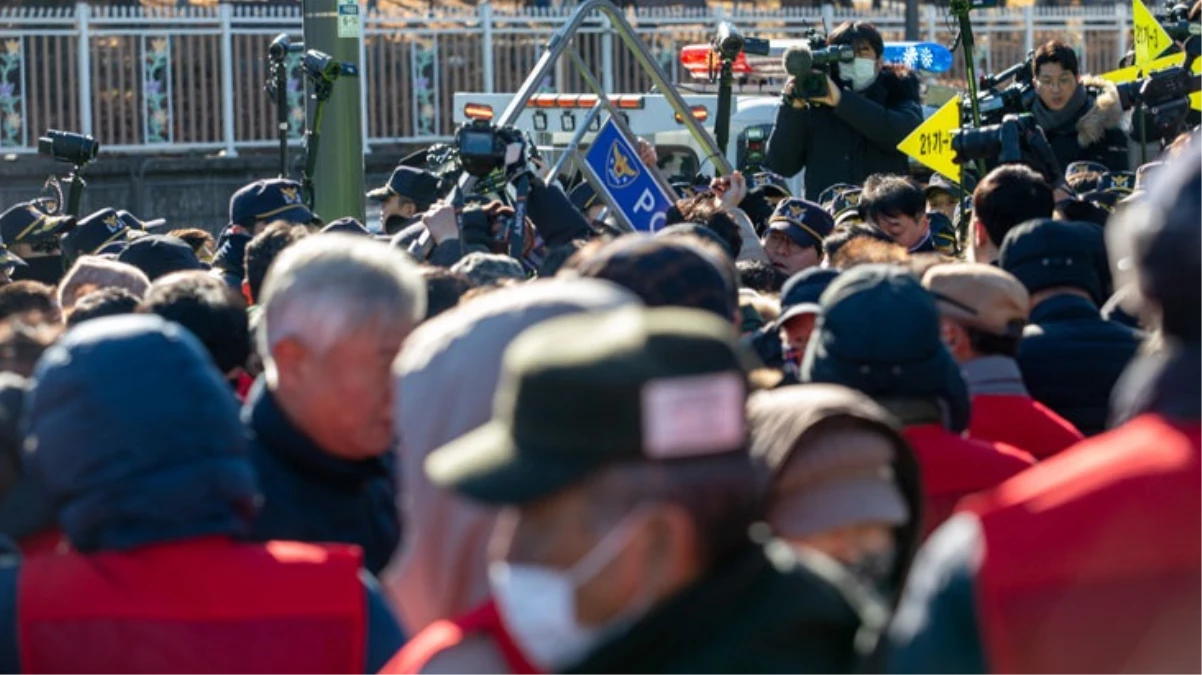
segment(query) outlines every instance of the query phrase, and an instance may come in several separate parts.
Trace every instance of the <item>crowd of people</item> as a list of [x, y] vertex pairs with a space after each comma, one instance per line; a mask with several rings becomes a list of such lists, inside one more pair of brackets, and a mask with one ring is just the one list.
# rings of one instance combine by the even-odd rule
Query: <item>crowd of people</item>
[[[9, 672], [1118, 672], [1193, 672], [1202, 668], [1197, 636], [1202, 629], [1202, 137], [1185, 135], [1134, 174], [1077, 153], [1056, 178], [1021, 164], [1002, 164], [965, 188], [937, 175], [920, 184], [884, 150], [914, 117], [905, 73], [880, 67], [880, 34], [853, 23], [832, 33], [865, 60], [824, 105], [781, 106], [792, 172], [807, 166], [806, 195], [791, 195], [772, 177], [733, 175], [686, 185], [658, 233], [621, 233], [590, 186], [532, 180], [526, 222], [513, 225], [514, 209], [483, 198], [453, 205], [439, 176], [406, 164], [366, 197], [382, 203], [382, 233], [349, 218], [322, 222], [290, 179], [259, 179], [234, 193], [220, 237], [106, 208], [80, 219], [48, 214], [32, 201], [0, 213], [0, 669]], [[1051, 118], [1087, 115], [1098, 103], [1075, 103], [1076, 64], [1050, 45], [1034, 61]]]

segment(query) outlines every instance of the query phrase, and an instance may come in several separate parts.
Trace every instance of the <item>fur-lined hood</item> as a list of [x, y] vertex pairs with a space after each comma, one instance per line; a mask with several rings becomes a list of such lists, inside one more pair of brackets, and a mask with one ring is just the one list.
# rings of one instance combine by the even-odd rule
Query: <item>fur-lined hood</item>
[[1086, 76], [1081, 78], [1081, 86], [1085, 86], [1091, 95], [1091, 104], [1076, 122], [1079, 145], [1084, 148], [1102, 140], [1108, 130], [1121, 127], [1123, 111], [1117, 86], [1113, 83], [1098, 77]]

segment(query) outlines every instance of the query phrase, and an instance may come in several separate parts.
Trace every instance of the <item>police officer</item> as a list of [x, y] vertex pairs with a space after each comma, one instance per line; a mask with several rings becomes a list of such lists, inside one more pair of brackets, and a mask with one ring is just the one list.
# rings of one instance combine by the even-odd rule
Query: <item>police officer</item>
[[391, 235], [395, 234], [414, 222], [416, 216], [428, 210], [438, 198], [442, 187], [440, 179], [431, 172], [409, 166], [401, 165], [396, 168], [385, 185], [367, 193], [367, 197], [381, 204], [381, 227], [384, 232]]

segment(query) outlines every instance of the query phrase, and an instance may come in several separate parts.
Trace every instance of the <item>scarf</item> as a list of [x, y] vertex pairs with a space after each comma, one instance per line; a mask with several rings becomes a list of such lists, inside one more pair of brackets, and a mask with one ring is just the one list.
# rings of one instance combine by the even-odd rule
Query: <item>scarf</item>
[[1084, 86], [1078, 83], [1073, 95], [1062, 109], [1055, 111], [1049, 110], [1038, 96], [1032, 107], [1032, 112], [1038, 125], [1046, 131], [1058, 130], [1072, 123], [1079, 113], [1083, 111], [1090, 102]]
[[1019, 367], [1013, 358], [994, 355], [977, 358], [963, 364], [961, 370], [969, 389], [970, 395], [1005, 395], [1030, 396], [1024, 385]]

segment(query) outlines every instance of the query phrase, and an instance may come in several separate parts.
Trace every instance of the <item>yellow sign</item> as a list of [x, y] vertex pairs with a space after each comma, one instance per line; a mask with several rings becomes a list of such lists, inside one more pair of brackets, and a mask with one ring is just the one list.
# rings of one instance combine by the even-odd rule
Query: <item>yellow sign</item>
[[[1100, 77], [1116, 84], [1124, 84], [1145, 77], [1149, 74], [1172, 67], [1182, 65], [1185, 57], [1185, 53], [1178, 53], [1160, 58], [1141, 66], [1133, 66], [1109, 72], [1101, 75]], [[1194, 110], [1202, 110], [1202, 92], [1194, 92], [1189, 95], [1191, 106]], [[1190, 71], [1196, 75], [1202, 73], [1202, 59], [1195, 59]]]
[[1135, 61], [1136, 65], [1143, 65], [1153, 60], [1172, 44], [1171, 38], [1141, 0], [1132, 0]]
[[948, 101], [908, 136], [897, 146], [898, 150], [935, 171], [942, 174], [957, 184], [960, 184], [960, 166], [954, 162], [954, 152], [952, 148], [952, 138], [960, 126], [960, 106], [958, 97]]

